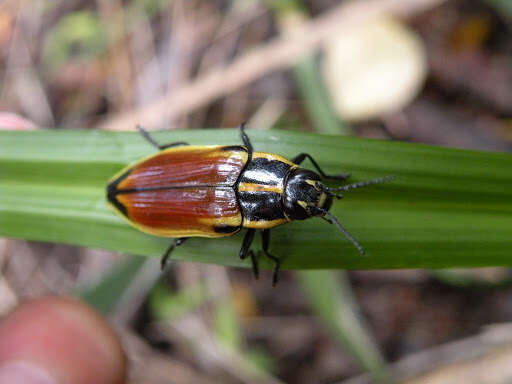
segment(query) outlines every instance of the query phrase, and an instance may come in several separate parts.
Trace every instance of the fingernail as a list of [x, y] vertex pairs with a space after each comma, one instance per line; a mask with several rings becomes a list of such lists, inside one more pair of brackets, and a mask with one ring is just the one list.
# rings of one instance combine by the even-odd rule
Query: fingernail
[[21, 361], [11, 361], [0, 365], [0, 384], [57, 384], [57, 381], [47, 372], [33, 364]]

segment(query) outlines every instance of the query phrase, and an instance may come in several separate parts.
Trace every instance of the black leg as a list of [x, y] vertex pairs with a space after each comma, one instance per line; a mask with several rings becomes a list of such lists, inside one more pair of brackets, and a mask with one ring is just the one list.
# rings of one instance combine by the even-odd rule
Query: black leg
[[244, 237], [241, 249], [240, 248], [239, 256], [242, 260], [249, 256], [250, 256], [252, 264], [253, 272], [256, 279], [260, 278], [259, 277], [259, 269], [256, 257], [255, 258], [254, 252], [249, 249], [253, 241], [255, 233], [255, 229], [249, 229]]
[[251, 249], [248, 253], [251, 259], [253, 272], [255, 279], [259, 279], [259, 269], [258, 260], [255, 255], [255, 254]]
[[249, 138], [245, 132], [245, 127], [246, 123], [244, 122], [239, 126], [241, 138], [244, 144], [248, 149], [248, 160], [249, 162], [252, 158], [253, 150], [252, 144]]
[[241, 249], [240, 248], [239, 255], [240, 259], [245, 259], [248, 255], [249, 249], [254, 238], [255, 233], [255, 229], [248, 229], [244, 237]]
[[171, 253], [175, 248], [176, 247], [181, 245], [189, 238], [183, 237], [185, 238], [179, 238], [175, 239], [171, 245], [168, 248], [162, 257], [161, 262], [161, 269], [164, 270], [166, 266]]
[[276, 286], [278, 282], [278, 276], [280, 268], [281, 263], [279, 258], [269, 253], [268, 250], [270, 238], [270, 231], [269, 229], [265, 229], [261, 232], [262, 236], [262, 247], [265, 254], [265, 255], [275, 263], [274, 267], [273, 274], [272, 286]]
[[172, 147], [176, 146], [189, 145], [188, 143], [184, 142], [176, 142], [168, 144], [162, 145], [158, 144], [158, 142], [145, 130], [139, 125], [137, 125], [136, 128], [140, 133], [151, 145], [160, 150], [163, 150]]
[[298, 165], [300, 164], [307, 158], [310, 160], [316, 169], [323, 178], [336, 180], [343, 181], [347, 179], [352, 175], [348, 173], [345, 173], [337, 175], [329, 175], [325, 174], [318, 164], [313, 158], [312, 156], [306, 153], [302, 153], [290, 160], [294, 163]]

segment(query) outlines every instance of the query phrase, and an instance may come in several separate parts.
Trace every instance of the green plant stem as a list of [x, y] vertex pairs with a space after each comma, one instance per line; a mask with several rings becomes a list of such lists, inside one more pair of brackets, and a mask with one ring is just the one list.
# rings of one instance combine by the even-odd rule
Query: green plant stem
[[293, 74], [297, 85], [303, 97], [304, 103], [310, 117], [317, 132], [328, 134], [344, 134], [346, 135], [351, 133], [351, 129], [348, 125], [337, 118], [332, 108], [330, 99], [327, 95], [318, 69], [318, 65], [313, 56], [308, 56], [297, 63], [292, 69]]

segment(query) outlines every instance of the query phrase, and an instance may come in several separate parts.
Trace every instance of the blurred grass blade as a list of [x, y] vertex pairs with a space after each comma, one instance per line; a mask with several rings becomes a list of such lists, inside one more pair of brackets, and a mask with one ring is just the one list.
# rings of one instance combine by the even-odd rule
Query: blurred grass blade
[[[269, 361], [267, 355], [257, 350], [245, 351], [240, 338], [240, 330], [235, 312], [228, 297], [214, 303], [214, 320], [212, 325], [207, 327], [200, 315], [195, 318], [201, 324], [200, 328], [190, 334], [179, 331], [185, 322], [190, 322], [187, 316], [209, 301], [215, 301], [215, 295], [206, 284], [197, 284], [175, 293], [165, 285], [157, 285], [150, 296], [149, 305], [151, 311], [157, 320], [172, 324], [194, 349], [198, 350], [197, 355], [203, 354], [207, 351], [208, 355], [234, 375], [242, 378], [242, 382], [263, 382], [271, 384], [281, 384], [281, 382], [266, 372], [265, 367]], [[201, 330], [208, 333], [201, 335]]]
[[[297, 88], [303, 97], [305, 107], [316, 131], [321, 133], [330, 134], [350, 134], [351, 130], [348, 125], [339, 120], [331, 104], [331, 99], [328, 95], [325, 89], [324, 82], [319, 70], [319, 66], [314, 55], [309, 55], [302, 58], [291, 68]], [[282, 35], [292, 35], [297, 28], [305, 24], [308, 20], [305, 7], [302, 1], [292, 1], [287, 2], [275, 1], [267, 1], [267, 3], [274, 11], [276, 15], [279, 28]]]
[[508, 0], [487, 0], [487, 3], [495, 8], [499, 12], [504, 14], [510, 19], [512, 16], [512, 1]]
[[345, 274], [340, 276], [330, 271], [305, 271], [298, 274], [303, 288], [309, 297], [314, 310], [329, 332], [342, 346], [346, 348], [357, 361], [377, 383], [395, 383], [388, 371], [384, 362], [381, 357], [380, 351], [376, 349], [374, 341], [370, 337], [362, 319], [357, 312], [357, 306], [351, 292], [350, 286]]
[[146, 258], [138, 256], [130, 256], [124, 258], [104, 277], [96, 284], [89, 287], [82, 288], [77, 294], [82, 300], [88, 303], [105, 316], [112, 313], [123, 294], [134, 278], [147, 260]]
[[309, 116], [313, 121], [316, 131], [329, 134], [348, 134], [352, 131], [349, 126], [337, 119], [330, 104], [330, 99], [323, 88], [323, 81], [318, 69], [318, 64], [313, 56], [309, 56], [299, 61], [291, 70], [294, 76], [301, 93], [304, 97], [305, 105]]
[[177, 292], [172, 290], [167, 286], [163, 284], [158, 284], [152, 291], [149, 300], [149, 307], [153, 316], [160, 321], [173, 321], [198, 308], [211, 298], [211, 294], [206, 288], [204, 284], [197, 284]]
[[[347, 192], [344, 199], [336, 202], [331, 210], [367, 251], [367, 257], [362, 257], [337, 229], [318, 219], [293, 223], [274, 229], [270, 248], [274, 254], [282, 256], [284, 269], [370, 268], [427, 268], [511, 265], [512, 227], [512, 160], [511, 154], [460, 150], [404, 143], [284, 131], [265, 132], [254, 130], [248, 133], [256, 149], [282, 154], [289, 158], [301, 152], [309, 152], [329, 173], [352, 172], [354, 181], [392, 174], [396, 175], [396, 181]], [[132, 228], [108, 209], [105, 203], [105, 186], [108, 179], [125, 165], [155, 151], [135, 133], [73, 130], [65, 131], [0, 132], [0, 236], [74, 244], [149, 256], [161, 256], [171, 240], [146, 235]], [[250, 265], [237, 257], [242, 234], [223, 239], [193, 239], [174, 253], [173, 258], [228, 265]], [[238, 144], [240, 140], [237, 130], [210, 130], [159, 132], [154, 135], [161, 142], [186, 141], [197, 144]]]
[[226, 297], [215, 302], [214, 315], [214, 324], [213, 324], [217, 340], [233, 350], [241, 351], [242, 347], [242, 340], [240, 327], [237, 315], [232, 303], [231, 297]]

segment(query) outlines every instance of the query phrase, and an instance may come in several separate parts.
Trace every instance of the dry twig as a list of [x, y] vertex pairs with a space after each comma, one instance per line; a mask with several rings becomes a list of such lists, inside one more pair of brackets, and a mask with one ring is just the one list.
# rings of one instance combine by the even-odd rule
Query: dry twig
[[339, 34], [374, 17], [390, 14], [403, 17], [412, 15], [441, 3], [445, 0], [353, 0], [330, 11], [325, 15], [312, 20], [297, 28], [293, 34], [279, 37], [264, 45], [254, 49], [234, 61], [228, 67], [221, 66], [214, 69], [192, 82], [170, 92], [159, 100], [138, 110], [131, 111], [111, 119], [100, 125], [101, 129], [118, 130], [124, 130], [132, 128], [138, 123], [150, 128], [161, 126], [163, 122], [177, 117], [192, 111], [222, 96], [235, 91], [270, 72], [288, 67], [304, 56], [317, 48], [335, 34]]
[[[510, 382], [512, 375], [510, 360], [512, 353], [512, 324], [506, 323], [487, 327], [481, 334], [435, 347], [408, 356], [392, 365], [392, 370], [399, 382], [406, 384], [445, 383], [504, 383]], [[373, 382], [369, 375], [365, 374], [344, 381], [338, 384], [369, 384]]]

